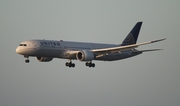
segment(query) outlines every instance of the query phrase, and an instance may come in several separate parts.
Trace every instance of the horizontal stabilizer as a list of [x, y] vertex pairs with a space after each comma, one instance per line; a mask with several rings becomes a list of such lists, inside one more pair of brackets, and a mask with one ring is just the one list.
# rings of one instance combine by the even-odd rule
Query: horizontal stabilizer
[[139, 50], [142, 52], [146, 52], [155, 51], [164, 50], [162, 49], [151, 49], [149, 50]]

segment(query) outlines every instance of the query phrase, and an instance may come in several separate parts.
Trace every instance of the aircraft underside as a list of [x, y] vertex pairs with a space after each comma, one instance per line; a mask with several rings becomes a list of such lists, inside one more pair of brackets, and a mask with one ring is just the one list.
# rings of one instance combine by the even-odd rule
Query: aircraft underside
[[[126, 52], [122, 53], [115, 53], [107, 55], [101, 57], [95, 58], [92, 60], [88, 61], [83, 61], [81, 62], [85, 62], [85, 66], [91, 67], [95, 67], [95, 63], [92, 63], [92, 61], [94, 60], [103, 61], [114, 61], [123, 59], [128, 58], [141, 54], [143, 52], [133, 52], [135, 53], [131, 52]], [[78, 60], [75, 56], [67, 57], [65, 57], [61, 55], [61, 57], [56, 55], [52, 56], [54, 55], [44, 55], [40, 53], [37, 53], [40, 55], [35, 54], [37, 55], [30, 55], [37, 58], [37, 60], [39, 60], [41, 62], [48, 62], [52, 60], [53, 58], [57, 58], [68, 59], [68, 62], [65, 63], [65, 66], [70, 67], [75, 67], [75, 63], [72, 62], [72, 60]], [[29, 57], [28, 55], [24, 55], [25, 59], [26, 57], [25, 62], [28, 63], [30, 62]]]

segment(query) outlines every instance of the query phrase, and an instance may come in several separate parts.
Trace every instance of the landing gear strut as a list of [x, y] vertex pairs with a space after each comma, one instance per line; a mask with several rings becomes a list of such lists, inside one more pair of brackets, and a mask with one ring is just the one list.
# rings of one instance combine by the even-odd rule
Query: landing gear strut
[[29, 63], [30, 62], [29, 57], [30, 56], [23, 56], [27, 59], [25, 59], [25, 63]]
[[95, 67], [95, 64], [90, 61], [91, 62], [86, 62], [85, 65], [91, 67]]
[[70, 61], [65, 63], [66, 66], [72, 68], [70, 67], [75, 67], [75, 64], [71, 62], [73, 61], [69, 60]]

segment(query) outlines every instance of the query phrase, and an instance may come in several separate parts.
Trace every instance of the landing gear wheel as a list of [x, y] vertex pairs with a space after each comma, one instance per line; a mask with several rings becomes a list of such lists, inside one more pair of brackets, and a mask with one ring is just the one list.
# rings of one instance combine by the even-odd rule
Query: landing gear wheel
[[67, 66], [69, 66], [69, 63], [67, 62], [64, 64]]
[[91, 67], [95, 67], [95, 64], [91, 62], [86, 62], [85, 65]]
[[73, 63], [69, 65], [70, 69], [72, 66], [74, 69], [75, 65], [74, 63]]
[[75, 67], [75, 64], [73, 63], [70, 65], [73, 67]]
[[25, 63], [29, 63], [30, 62], [29, 57], [30, 56], [24, 55], [24, 58], [26, 58]]
[[25, 60], [25, 63], [29, 63], [30, 62], [27, 58], [27, 60]]
[[65, 64], [66, 66], [72, 68], [70, 67], [75, 67], [75, 64], [71, 62], [66, 62]]
[[85, 65], [88, 66], [89, 66], [89, 63], [87, 61]]
[[90, 65], [93, 67], [95, 67], [95, 64], [93, 63]]

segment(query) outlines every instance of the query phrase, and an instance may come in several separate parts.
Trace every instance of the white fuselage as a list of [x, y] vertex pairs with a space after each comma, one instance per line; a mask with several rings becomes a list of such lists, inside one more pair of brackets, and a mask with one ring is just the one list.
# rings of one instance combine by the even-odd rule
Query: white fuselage
[[140, 54], [144, 52], [162, 50], [160, 49], [140, 50], [141, 51], [134, 49], [142, 45], [150, 44], [153, 43], [165, 40], [165, 39], [154, 40], [146, 42], [138, 43], [136, 43], [138, 38], [142, 23], [143, 22], [137, 22], [133, 28], [122, 42], [122, 44], [114, 45], [116, 44], [108, 44], [96, 43], [78, 42], [66, 41], [58, 40], [60, 41], [50, 40], [30, 40], [22, 42], [16, 49], [17, 53], [22, 55], [26, 58], [24, 62], [28, 63], [30, 62], [29, 57], [32, 56], [36, 57], [38, 61], [43, 62], [48, 62], [52, 60], [53, 58], [57, 58], [68, 59], [68, 60], [69, 61], [64, 64], [68, 67], [75, 67], [75, 64], [71, 61], [75, 59], [85, 62], [86, 62], [85, 65], [89, 67], [95, 67], [95, 63], [92, 63], [93, 60], [110, 61], [118, 60], [127, 58], [135, 56]]
[[[67, 59], [76, 59], [76, 57], [75, 55], [71, 55], [71, 52], [74, 51], [88, 50], [97, 49], [105, 48], [116, 47], [120, 45], [109, 44], [93, 43], [77, 42], [65, 41], [59, 40], [61, 41], [49, 40], [29, 40], [24, 42], [23, 42], [17, 47], [16, 52], [20, 54], [25, 56], [46, 57], [60, 58]], [[110, 61], [122, 59], [134, 56], [142, 53], [140, 52], [133, 53], [132, 50], [128, 50], [120, 53], [115, 53], [108, 55], [95, 59], [96, 60]], [[133, 51], [138, 51], [134, 49]]]
[[[94, 43], [76, 42], [65, 41], [59, 40], [61, 41], [47, 40], [28, 40], [23, 42], [17, 47], [16, 52], [20, 54], [25, 56], [46, 57], [60, 58], [69, 59], [76, 59], [76, 56], [74, 55], [70, 55], [72, 54], [68, 52], [73, 50], [75, 51], [88, 50], [97, 49], [113, 47], [119, 46], [120, 45], [108, 44]], [[130, 50], [119, 53], [115, 53], [95, 59], [95, 60], [99, 60], [110, 61], [122, 59], [134, 56], [140, 54], [141, 54], [141, 52], [137, 53], [132, 53], [131, 50]]]

